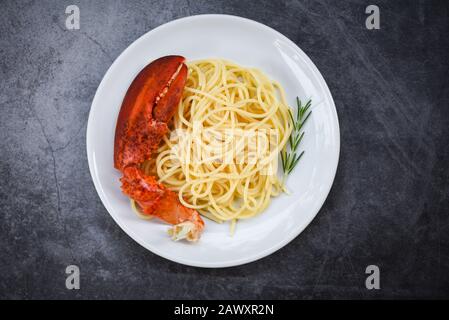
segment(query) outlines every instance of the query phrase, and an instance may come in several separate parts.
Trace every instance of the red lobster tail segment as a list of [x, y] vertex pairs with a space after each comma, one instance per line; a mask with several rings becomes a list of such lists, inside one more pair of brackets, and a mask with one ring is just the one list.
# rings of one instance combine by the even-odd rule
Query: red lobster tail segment
[[133, 81], [124, 98], [118, 118], [115, 135], [114, 150], [114, 166], [124, 174], [121, 180], [123, 193], [135, 200], [143, 214], [154, 216], [174, 226], [168, 231], [174, 240], [186, 239], [190, 241], [198, 240], [205, 224], [197, 211], [181, 204], [177, 194], [158, 182], [156, 177], [147, 175], [140, 168], [141, 164], [150, 158], [157, 149], [163, 137], [168, 131], [167, 124], [173, 116], [180, 101], [187, 77], [188, 70], [183, 57], [179, 56], [166, 56], [153, 61], [141, 71]]

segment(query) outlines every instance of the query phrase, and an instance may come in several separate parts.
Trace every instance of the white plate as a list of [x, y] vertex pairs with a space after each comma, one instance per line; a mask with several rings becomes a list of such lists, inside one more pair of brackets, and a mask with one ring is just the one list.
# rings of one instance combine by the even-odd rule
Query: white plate
[[[162, 257], [187, 265], [203, 267], [227, 267], [247, 263], [264, 257], [279, 249], [298, 236], [317, 214], [329, 193], [337, 168], [340, 145], [338, 118], [332, 97], [322, 76], [310, 59], [294, 43], [278, 32], [262, 24], [243, 18], [225, 15], [199, 15], [176, 20], [163, 25], [145, 34], [129, 46], [115, 61], [107, 72], [97, 90], [90, 112], [87, 131], [87, 153], [91, 175], [100, 198], [112, 217], [127, 234], [144, 247]], [[270, 77], [279, 81], [286, 91], [288, 101], [293, 107], [296, 95], [303, 99], [313, 98], [312, 115], [305, 127], [306, 133], [301, 148], [307, 151], [289, 178], [287, 185], [293, 194], [274, 198], [267, 210], [255, 218], [238, 222], [235, 235], [230, 237], [228, 224], [219, 225], [206, 219], [206, 228], [199, 243], [172, 242], [167, 235], [168, 225], [153, 220], [149, 221], [139, 219], [131, 210], [129, 200], [120, 190], [120, 173], [113, 168], [113, 146], [116, 121], [123, 98], [130, 84], [139, 71], [150, 62], [159, 57], [172, 54], [181, 55], [190, 60], [215, 57], [228, 59], [244, 66], [252, 66], [260, 69]]]

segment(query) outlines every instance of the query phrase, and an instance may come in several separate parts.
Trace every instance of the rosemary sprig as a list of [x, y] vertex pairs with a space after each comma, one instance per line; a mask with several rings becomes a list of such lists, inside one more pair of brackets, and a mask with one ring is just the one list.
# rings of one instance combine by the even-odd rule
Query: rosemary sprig
[[304, 132], [302, 129], [305, 123], [312, 113], [309, 109], [312, 101], [310, 100], [304, 105], [302, 105], [300, 100], [297, 96], [296, 100], [297, 104], [297, 113], [295, 118], [292, 112], [289, 108], [289, 114], [293, 127], [289, 140], [288, 146], [286, 145], [281, 152], [281, 158], [284, 174], [284, 179], [290, 174], [297, 164], [303, 155], [305, 150], [298, 154], [297, 149], [304, 136]]

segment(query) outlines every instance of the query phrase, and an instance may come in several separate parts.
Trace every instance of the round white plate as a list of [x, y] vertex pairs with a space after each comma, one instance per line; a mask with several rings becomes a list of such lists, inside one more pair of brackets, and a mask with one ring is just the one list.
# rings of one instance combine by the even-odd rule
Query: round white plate
[[[316, 215], [323, 204], [331, 188], [338, 164], [340, 144], [338, 119], [333, 99], [323, 78], [315, 66], [302, 50], [280, 33], [262, 24], [243, 18], [225, 15], [200, 15], [180, 19], [163, 25], [145, 34], [129, 46], [115, 61], [107, 72], [98, 88], [91, 107], [87, 131], [87, 152], [90, 171], [99, 196], [112, 217], [127, 234], [144, 247], [162, 257], [187, 265], [202, 267], [227, 267], [247, 263], [264, 257], [281, 248], [301, 233]], [[120, 173], [113, 168], [113, 146], [116, 121], [123, 98], [131, 82], [141, 69], [153, 60], [166, 55], [183, 55], [189, 60], [205, 58], [224, 58], [245, 66], [257, 67], [284, 86], [290, 106], [295, 106], [296, 95], [305, 100], [312, 97], [312, 114], [305, 126], [305, 136], [300, 149], [307, 151], [288, 179], [287, 185], [292, 195], [285, 194], [273, 199], [268, 209], [257, 217], [238, 222], [234, 236], [230, 236], [229, 224], [217, 224], [206, 219], [206, 228], [198, 243], [172, 242], [167, 235], [168, 226], [154, 219], [149, 221], [139, 219], [131, 210], [129, 200], [120, 190]]]

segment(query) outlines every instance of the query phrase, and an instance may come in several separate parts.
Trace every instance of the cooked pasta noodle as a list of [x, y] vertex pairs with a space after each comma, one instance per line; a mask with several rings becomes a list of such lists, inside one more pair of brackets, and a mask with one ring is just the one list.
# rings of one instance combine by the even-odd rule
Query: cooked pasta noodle
[[160, 182], [178, 193], [181, 203], [187, 207], [196, 209], [204, 216], [218, 222], [231, 221], [231, 230], [235, 229], [235, 222], [239, 219], [251, 218], [263, 211], [270, 203], [271, 198], [283, 191], [283, 184], [277, 173], [279, 152], [286, 145], [292, 129], [284, 91], [278, 83], [270, 79], [259, 70], [252, 68], [245, 68], [230, 62], [216, 59], [196, 61], [188, 63], [189, 73], [181, 102], [174, 117], [172, 134], [165, 138], [156, 155], [150, 160], [144, 163], [143, 167], [147, 174], [157, 175]]

